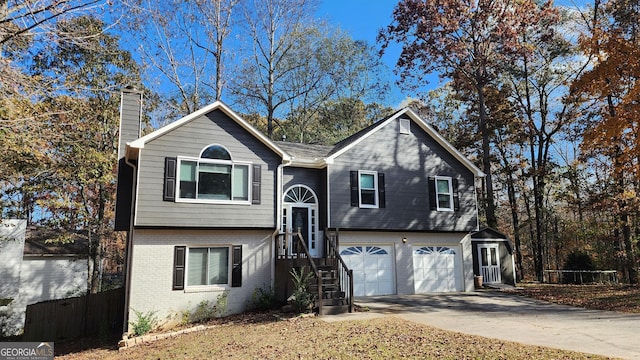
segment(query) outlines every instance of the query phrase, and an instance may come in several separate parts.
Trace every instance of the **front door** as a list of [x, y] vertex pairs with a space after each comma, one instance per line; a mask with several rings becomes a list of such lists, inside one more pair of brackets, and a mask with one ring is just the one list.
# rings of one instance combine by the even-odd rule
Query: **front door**
[[309, 244], [310, 237], [309, 214], [309, 208], [305, 207], [292, 207], [291, 211], [292, 219], [291, 223], [292, 225], [292, 230], [294, 233], [299, 231], [302, 235], [307, 244], [310, 252], [311, 252], [310, 242]]
[[483, 275], [483, 283], [501, 283], [500, 261], [498, 244], [478, 244], [478, 254], [480, 275]]
[[[286, 231], [295, 233], [299, 230], [306, 242], [310, 254], [313, 258], [318, 256], [317, 229], [317, 198], [311, 189], [303, 185], [294, 185], [285, 194], [283, 208], [283, 227], [282, 232]], [[289, 244], [291, 250], [291, 241]], [[289, 237], [289, 241], [293, 240]]]

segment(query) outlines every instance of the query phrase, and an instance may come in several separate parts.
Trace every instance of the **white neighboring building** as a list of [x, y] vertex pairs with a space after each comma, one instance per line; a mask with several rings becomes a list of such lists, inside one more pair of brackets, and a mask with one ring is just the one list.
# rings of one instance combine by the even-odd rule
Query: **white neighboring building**
[[[27, 231], [26, 220], [2, 220], [2, 226], [4, 239], [0, 246], [0, 275], [2, 279], [0, 298], [13, 299], [9, 304], [0, 308], [6, 320], [2, 320], [2, 332], [6, 335], [13, 335], [21, 332], [24, 327], [27, 305], [49, 300], [61, 299], [86, 294], [88, 286], [87, 244], [85, 239], [76, 237], [74, 242], [69, 244], [47, 244], [44, 232], [28, 229], [28, 239], [25, 240]], [[8, 229], [16, 230], [10, 236]], [[16, 240], [7, 241], [8, 237]]]
[[23, 327], [24, 319], [24, 311], [19, 304], [18, 298], [20, 286], [20, 279], [27, 220], [2, 220], [0, 223], [0, 280], [0, 319], [0, 335], [13, 335]]

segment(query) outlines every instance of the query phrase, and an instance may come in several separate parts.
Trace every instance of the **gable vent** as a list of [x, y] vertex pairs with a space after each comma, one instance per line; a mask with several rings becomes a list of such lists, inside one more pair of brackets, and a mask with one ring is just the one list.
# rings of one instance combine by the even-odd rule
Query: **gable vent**
[[400, 134], [409, 134], [411, 133], [410, 126], [410, 120], [408, 119], [400, 119], [399, 122], [399, 130]]

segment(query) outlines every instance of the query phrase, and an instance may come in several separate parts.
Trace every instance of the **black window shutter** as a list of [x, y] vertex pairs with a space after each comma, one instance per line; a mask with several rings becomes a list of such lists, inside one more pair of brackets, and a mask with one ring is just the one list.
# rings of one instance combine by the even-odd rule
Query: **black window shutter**
[[359, 191], [358, 172], [356, 171], [350, 171], [350, 186], [351, 202], [351, 206], [355, 206], [355, 207], [359, 206]]
[[176, 177], [177, 158], [167, 157], [165, 159], [164, 186], [163, 189], [163, 201], [175, 201]]
[[437, 210], [436, 188], [436, 186], [435, 177], [429, 177], [428, 180], [428, 192], [430, 207], [431, 210]]
[[184, 288], [185, 268], [186, 246], [175, 246], [174, 249], [173, 279], [173, 290], [183, 290]]
[[379, 208], [385, 208], [386, 206], [385, 185], [385, 180], [384, 173], [378, 173], [378, 188]]
[[458, 179], [453, 179], [452, 182], [453, 199], [454, 207], [454, 211], [458, 211], [460, 210], [460, 206], [458, 188]]
[[234, 245], [232, 253], [232, 280], [231, 287], [241, 287], [242, 283], [242, 245]]
[[252, 204], [261, 204], [261, 165], [257, 164], [253, 165], [252, 189]]

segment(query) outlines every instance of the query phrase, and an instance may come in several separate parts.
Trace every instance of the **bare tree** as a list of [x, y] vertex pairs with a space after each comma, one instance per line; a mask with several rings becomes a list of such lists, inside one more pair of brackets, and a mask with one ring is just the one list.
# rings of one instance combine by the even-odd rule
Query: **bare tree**
[[241, 0], [192, 0], [188, 1], [174, 0], [168, 1], [124, 0], [125, 11], [133, 16], [122, 17], [123, 30], [132, 33], [131, 39], [141, 55], [150, 78], [156, 79], [156, 86], [164, 86], [170, 89], [165, 97], [165, 101], [171, 110], [165, 116], [171, 119], [195, 111], [205, 104], [222, 98], [226, 81], [225, 65], [227, 49], [226, 41], [234, 27], [234, 11]]
[[11, 42], [21, 42], [20, 38], [32, 37], [37, 30], [44, 31], [52, 26], [58, 18], [103, 4], [106, 0], [22, 0], [18, 1], [0, 0], [0, 46], [4, 46]]
[[301, 41], [313, 23], [311, 16], [315, 5], [311, 0], [253, 0], [244, 4], [244, 15], [247, 35], [251, 42], [248, 54], [241, 65], [241, 70], [237, 75], [233, 91], [235, 96], [246, 103], [255, 103], [265, 109], [267, 121], [267, 135], [272, 137], [276, 113], [282, 106], [299, 95], [300, 91], [291, 91], [287, 82], [287, 77], [304, 65], [306, 56], [312, 55], [299, 51], [305, 44]]

